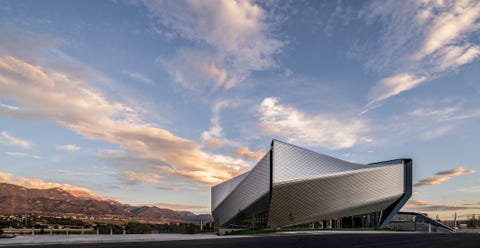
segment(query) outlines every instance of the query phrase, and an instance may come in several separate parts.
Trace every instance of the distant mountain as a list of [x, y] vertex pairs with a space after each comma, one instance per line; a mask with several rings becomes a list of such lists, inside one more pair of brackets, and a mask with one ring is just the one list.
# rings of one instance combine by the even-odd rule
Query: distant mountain
[[0, 183], [0, 214], [16, 214], [31, 213], [57, 215], [57, 214], [74, 215], [80, 214], [90, 216], [104, 216], [108, 215], [122, 217], [130, 217], [154, 221], [159, 220], [186, 221], [208, 221], [212, 220], [211, 215], [197, 215], [191, 212], [185, 211], [178, 211], [156, 207], [140, 206], [133, 206], [116, 201], [110, 200], [102, 200], [85, 197], [77, 197], [66, 191], [60, 188], [42, 189], [33, 189], [5, 183]]

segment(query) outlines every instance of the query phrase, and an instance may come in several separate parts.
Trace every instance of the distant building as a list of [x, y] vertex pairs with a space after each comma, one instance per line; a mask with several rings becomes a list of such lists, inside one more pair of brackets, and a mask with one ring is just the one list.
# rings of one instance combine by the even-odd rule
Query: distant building
[[271, 144], [271, 148], [252, 170], [213, 187], [211, 191], [212, 196], [211, 201], [213, 218], [218, 222], [220, 227], [240, 227], [275, 228], [295, 226], [322, 228], [385, 228], [390, 221], [411, 196], [412, 192], [412, 159], [401, 159], [369, 164], [352, 163], [321, 154], [274, 139]]

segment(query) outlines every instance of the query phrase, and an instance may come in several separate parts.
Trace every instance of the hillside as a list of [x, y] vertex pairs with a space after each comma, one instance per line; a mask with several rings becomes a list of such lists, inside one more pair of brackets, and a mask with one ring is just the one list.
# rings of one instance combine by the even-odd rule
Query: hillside
[[102, 216], [109, 215], [121, 217], [128, 217], [139, 218], [147, 220], [176, 220], [187, 221], [194, 220], [200, 217], [205, 220], [211, 220], [211, 216], [199, 215], [186, 211], [178, 211], [156, 207], [140, 206], [133, 206], [116, 201], [110, 200], [101, 200], [83, 197], [76, 197], [68, 192], [60, 188], [44, 189], [33, 189], [5, 183], [0, 183], [0, 214], [15, 214], [32, 213], [53, 215], [62, 214], [96, 216]]

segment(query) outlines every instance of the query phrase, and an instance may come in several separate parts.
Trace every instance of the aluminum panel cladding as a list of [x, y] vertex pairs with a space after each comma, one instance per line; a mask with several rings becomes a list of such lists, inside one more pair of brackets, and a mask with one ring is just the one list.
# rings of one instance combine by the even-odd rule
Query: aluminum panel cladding
[[[246, 209], [258, 200], [270, 192], [270, 152], [268, 152], [244, 178], [233, 191], [219, 203], [217, 207], [212, 212], [214, 219], [218, 221], [220, 226], [227, 224], [241, 211]], [[217, 199], [213, 199], [212, 202], [217, 202]], [[216, 195], [212, 194], [212, 197], [217, 197]], [[266, 205], [264, 209], [269, 209]]]
[[248, 172], [246, 172], [236, 177], [217, 185], [213, 186], [211, 189], [211, 206], [212, 212], [240, 183], [242, 181], [243, 181], [248, 174]]
[[[375, 167], [320, 175], [315, 178], [310, 177], [307, 179], [296, 179], [273, 184], [272, 196], [270, 206], [268, 223], [272, 228], [300, 224], [336, 217], [342, 217], [384, 210], [404, 195], [404, 165], [401, 163], [396, 165], [390, 165], [382, 167]], [[274, 170], [279, 158], [274, 155]], [[301, 167], [301, 164], [295, 163], [296, 167]]]
[[360, 169], [367, 167], [367, 165], [353, 163], [321, 154], [277, 140], [273, 140], [272, 146], [273, 156], [273, 184], [296, 179], [303, 179], [327, 174]]

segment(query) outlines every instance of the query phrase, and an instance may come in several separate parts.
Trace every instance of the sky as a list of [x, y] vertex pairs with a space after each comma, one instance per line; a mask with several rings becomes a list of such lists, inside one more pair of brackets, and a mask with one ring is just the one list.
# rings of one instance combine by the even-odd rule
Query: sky
[[151, 205], [201, 213], [210, 213], [210, 187], [249, 170], [269, 148], [270, 141], [274, 138], [352, 162], [368, 163], [400, 158], [413, 158], [415, 192], [405, 209], [453, 218], [455, 210], [462, 216], [480, 213], [480, 59], [480, 1], [186, 1], [10, 1], [0, 0], [0, 181], [38, 188], [62, 187], [76, 195], [112, 199], [135, 205]]

